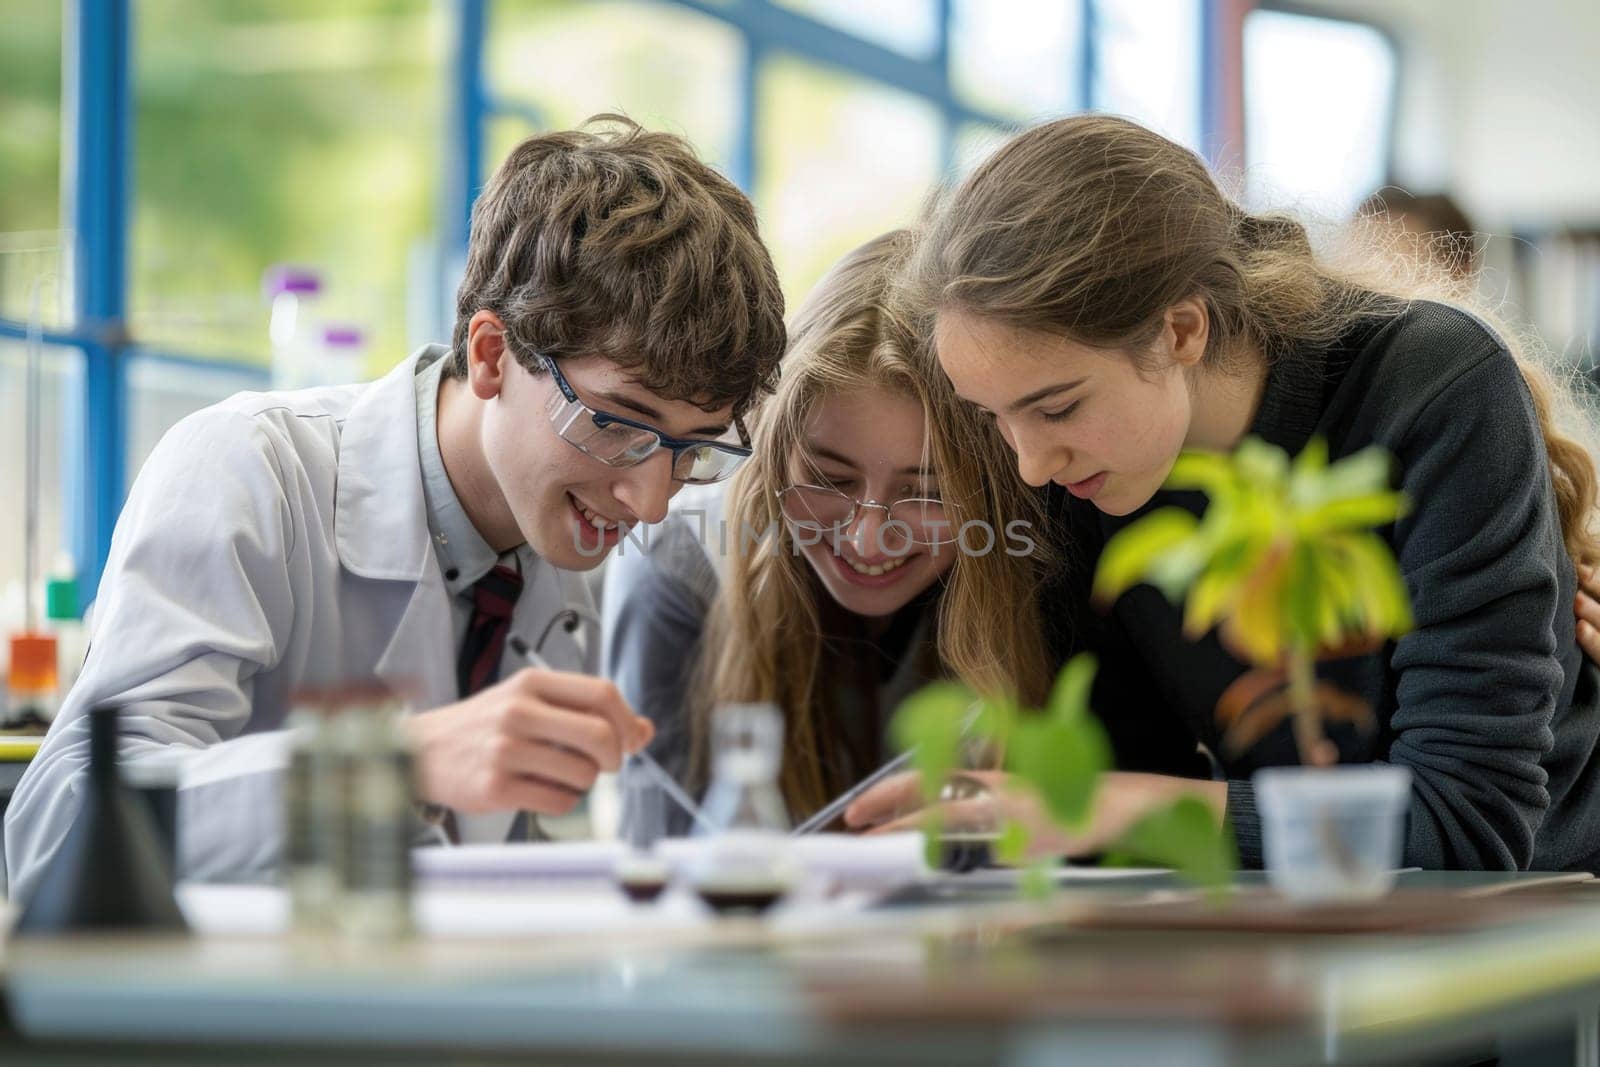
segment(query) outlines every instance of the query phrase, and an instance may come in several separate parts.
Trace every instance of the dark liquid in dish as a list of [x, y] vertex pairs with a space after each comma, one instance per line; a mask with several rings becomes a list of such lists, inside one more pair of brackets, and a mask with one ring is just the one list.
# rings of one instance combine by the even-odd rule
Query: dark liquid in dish
[[655, 901], [664, 891], [667, 885], [667, 879], [656, 877], [622, 877], [617, 880], [619, 886], [627, 897], [635, 903], [649, 903]]
[[769, 887], [752, 885], [736, 888], [701, 887], [696, 891], [703, 901], [719, 914], [732, 914], [736, 913], [759, 914], [766, 912], [784, 895], [785, 888], [775, 885]]

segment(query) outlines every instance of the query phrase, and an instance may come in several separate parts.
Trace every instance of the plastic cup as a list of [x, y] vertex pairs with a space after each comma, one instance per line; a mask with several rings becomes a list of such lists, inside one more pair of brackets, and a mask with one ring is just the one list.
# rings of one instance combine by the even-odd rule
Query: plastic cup
[[1261, 818], [1267, 874], [1271, 885], [1290, 899], [1321, 902], [1370, 900], [1383, 896], [1392, 887], [1401, 856], [1402, 836], [1412, 777], [1409, 769], [1385, 764], [1320, 768], [1268, 768], [1253, 775], [1257, 808]]

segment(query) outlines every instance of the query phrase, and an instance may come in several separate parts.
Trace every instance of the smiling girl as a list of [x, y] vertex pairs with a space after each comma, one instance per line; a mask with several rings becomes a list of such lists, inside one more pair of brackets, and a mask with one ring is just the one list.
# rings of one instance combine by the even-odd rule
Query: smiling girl
[[[1146, 509], [1171, 503], [1197, 512], [1205, 501], [1161, 488], [1180, 450], [1230, 451], [1250, 434], [1295, 454], [1320, 436], [1335, 459], [1376, 444], [1387, 450], [1412, 511], [1381, 532], [1395, 552], [1414, 606], [1415, 630], [1378, 651], [1323, 665], [1322, 676], [1367, 701], [1377, 721], [1370, 733], [1339, 727], [1329, 737], [1341, 762], [1389, 762], [1410, 768], [1414, 779], [1403, 862], [1429, 868], [1590, 868], [1600, 856], [1600, 779], [1594, 755], [1600, 720], [1592, 674], [1574, 641], [1574, 564], [1600, 560], [1591, 526], [1597, 482], [1588, 452], [1554, 427], [1563, 398], [1520, 354], [1512, 337], [1458, 305], [1415, 299], [1377, 266], [1342, 271], [1315, 254], [1299, 222], [1250, 214], [1223, 194], [1197, 155], [1135, 124], [1106, 116], [1074, 116], [1024, 131], [992, 156], [936, 211], [913, 273], [916, 302], [928, 315], [939, 366], [962, 396], [992, 419], [1025, 482], [1049, 491], [1066, 524], [1067, 579], [1045, 596], [1061, 657], [1087, 647], [1101, 656], [1094, 701], [1127, 772], [1107, 776], [1094, 826], [1053, 846], [1066, 854], [1092, 851], [1142, 813], [1180, 790], [1200, 794], [1231, 821], [1245, 863], [1262, 862], [1251, 773], [1298, 758], [1287, 724], [1245, 753], [1226, 750], [1213, 715], [1220, 695], [1246, 669], [1213, 635], [1195, 643], [1183, 637], [1181, 609], [1148, 585], [1134, 589], [1104, 615], [1088, 610], [1088, 585], [1105, 542]], [[872, 825], [906, 798], [903, 781], [865, 796], [846, 818]]]
[[912, 235], [897, 230], [846, 255], [797, 313], [777, 393], [764, 404], [752, 426], [754, 457], [722, 491], [686, 492], [668, 522], [651, 529], [646, 550], [624, 543], [607, 578], [605, 664], [612, 679], [659, 731], [652, 753], [694, 789], [706, 786], [710, 708], [727, 702], [772, 701], [784, 711], [786, 737], [780, 787], [793, 819], [802, 820], [892, 756], [885, 739], [888, 718], [899, 699], [935, 676], [954, 675], [983, 692], [1040, 700], [1048, 684], [1048, 648], [1037, 616], [1028, 606], [1047, 561], [1037, 542], [1043, 510], [1011, 471], [1001, 446], [978, 417], [916, 359], [914, 333], [889, 300], [892, 282], [911, 252]]

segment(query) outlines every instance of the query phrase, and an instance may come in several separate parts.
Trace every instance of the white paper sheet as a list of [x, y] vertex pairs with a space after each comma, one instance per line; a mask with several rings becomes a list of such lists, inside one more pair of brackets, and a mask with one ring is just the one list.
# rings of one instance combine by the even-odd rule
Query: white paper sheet
[[[419, 890], [414, 899], [414, 914], [418, 931], [426, 936], [497, 938], [536, 934], [604, 933], [633, 928], [668, 928], [709, 922], [709, 914], [689, 893], [670, 893], [648, 908], [633, 906], [610, 884], [594, 883], [552, 888], [435, 888]], [[212, 936], [248, 937], [281, 935], [289, 931], [289, 897], [284, 889], [264, 886], [187, 884], [179, 887], [178, 900], [196, 933]]]
[[[417, 849], [412, 856], [419, 881], [431, 885], [558, 884], [562, 882], [608, 880], [625, 847], [619, 842], [588, 841], [561, 843], [480, 845]], [[820, 834], [786, 840], [807, 881], [824, 883], [836, 891], [886, 891], [928, 876], [920, 832], [864, 837], [845, 834]], [[707, 838], [674, 838], [661, 841], [660, 854], [679, 877], [685, 873], [709, 842]]]
[[[610, 882], [586, 881], [549, 886], [421, 887], [414, 896], [414, 916], [418, 932], [425, 937], [480, 939], [512, 939], [529, 936], [587, 937], [632, 931], [669, 931], [704, 927], [716, 921], [715, 914], [684, 886], [674, 886], [650, 905], [634, 905]], [[178, 900], [194, 931], [204, 937], [280, 937], [290, 929], [288, 893], [276, 886], [185, 884], [178, 886]], [[798, 891], [780, 903], [765, 918], [776, 930], [837, 930], [844, 926], [870, 926], [886, 917], [882, 913], [865, 910], [877, 895], [858, 893], [821, 897]]]

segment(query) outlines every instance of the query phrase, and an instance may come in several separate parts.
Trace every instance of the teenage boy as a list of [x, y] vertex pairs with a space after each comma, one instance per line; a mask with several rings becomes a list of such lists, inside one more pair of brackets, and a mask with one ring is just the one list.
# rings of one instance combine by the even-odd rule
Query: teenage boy
[[[421, 800], [461, 840], [504, 840], [519, 810], [559, 814], [652, 734], [610, 683], [590, 676], [594, 655], [561, 621], [592, 611], [583, 577], [634, 523], [659, 521], [682, 484], [725, 479], [749, 452], [741, 416], [773, 383], [784, 344], [782, 293], [748, 199], [677, 139], [607, 115], [578, 130], [533, 137], [515, 148], [477, 200], [451, 347], [427, 346], [371, 385], [237, 396], [182, 420], [163, 439], [137, 478], [118, 523], [99, 594], [88, 661], [7, 812], [5, 842], [13, 895], [23, 899], [73, 820], [88, 750], [87, 709], [120, 707], [124, 762], [185, 753], [179, 800], [180, 874], [193, 879], [259, 878], [276, 871], [281, 850], [287, 712], [299, 691], [378, 682], [407, 703]], [[557, 669], [528, 669], [505, 644], [517, 633]]]

